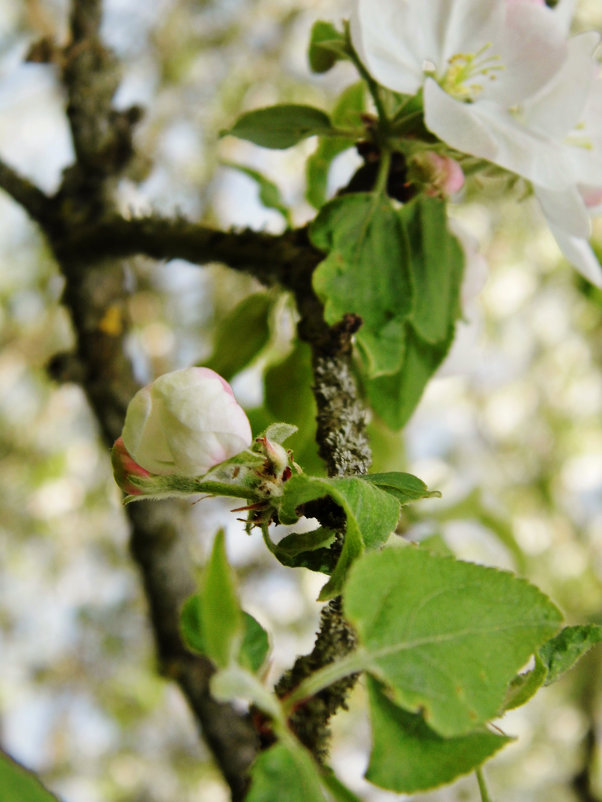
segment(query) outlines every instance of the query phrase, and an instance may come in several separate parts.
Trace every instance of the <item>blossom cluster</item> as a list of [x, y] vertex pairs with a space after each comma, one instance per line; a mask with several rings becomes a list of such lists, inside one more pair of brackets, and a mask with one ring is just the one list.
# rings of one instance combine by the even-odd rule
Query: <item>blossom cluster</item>
[[602, 77], [595, 56], [600, 37], [595, 31], [569, 36], [575, 0], [561, 0], [551, 9], [541, 0], [355, 0], [350, 26], [353, 45], [365, 67], [378, 84], [404, 96], [422, 98], [425, 127], [454, 153], [463, 154], [490, 162], [527, 180], [532, 186], [548, 224], [566, 258], [591, 282], [602, 288], [602, 269], [590, 246], [591, 218], [602, 202]]

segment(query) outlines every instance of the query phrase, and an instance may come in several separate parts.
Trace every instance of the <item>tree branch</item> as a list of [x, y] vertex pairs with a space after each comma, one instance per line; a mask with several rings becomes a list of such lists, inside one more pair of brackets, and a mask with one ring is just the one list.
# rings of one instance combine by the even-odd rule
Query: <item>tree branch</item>
[[48, 220], [51, 214], [52, 200], [36, 186], [4, 161], [0, 159], [0, 187], [27, 211], [34, 221], [43, 223]]
[[[99, 40], [101, 0], [73, 0], [71, 16], [72, 42], [63, 50], [63, 80], [68, 94], [68, 114], [77, 160], [66, 172], [57, 196], [50, 198], [5, 165], [0, 165], [0, 185], [40, 223], [67, 279], [65, 298], [77, 330], [81, 381], [108, 445], [119, 435], [128, 401], [137, 388], [123, 346], [124, 331], [104, 325], [107, 309], [124, 317], [123, 274], [115, 259], [142, 253], [158, 259], [183, 258], [199, 265], [213, 260], [250, 273], [266, 284], [278, 283], [294, 293], [301, 316], [298, 333], [312, 347], [320, 449], [332, 476], [367, 472], [371, 453], [364, 433], [365, 417], [350, 365], [351, 337], [362, 321], [351, 316], [331, 328], [324, 319], [323, 308], [312, 287], [312, 272], [323, 257], [309, 242], [306, 230], [288, 231], [279, 237], [254, 231], [222, 232], [180, 219], [170, 220], [154, 216], [129, 220], [116, 215], [111, 198], [115, 180], [132, 156], [132, 130], [137, 118], [135, 111], [117, 112], [110, 105], [119, 81], [118, 62]], [[234, 801], [243, 799], [251, 764], [259, 748], [256, 734], [248, 718], [210, 698], [207, 688], [212, 671], [210, 663], [187, 652], [180, 639], [178, 624], [180, 605], [193, 588], [187, 551], [182, 536], [182, 507], [173, 501], [130, 506], [127, 511], [132, 523], [131, 552], [139, 566], [149, 604], [161, 671], [178, 682], [231, 789]], [[340, 599], [326, 607], [313, 653], [299, 660], [278, 686], [295, 684], [310, 672], [354, 648], [354, 636], [342, 617]], [[347, 680], [325, 691], [315, 705], [297, 710], [294, 726], [319, 756], [325, 751], [328, 718], [343, 704], [353, 682]]]

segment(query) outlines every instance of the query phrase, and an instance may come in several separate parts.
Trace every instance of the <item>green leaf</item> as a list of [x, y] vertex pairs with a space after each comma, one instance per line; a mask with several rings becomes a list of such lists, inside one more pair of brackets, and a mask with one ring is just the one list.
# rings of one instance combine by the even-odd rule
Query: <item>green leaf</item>
[[199, 594], [193, 594], [187, 599], [182, 607], [180, 614], [180, 632], [184, 643], [188, 649], [206, 655], [206, 648], [202, 629], [201, 608], [201, 602]]
[[332, 135], [334, 132], [327, 114], [319, 109], [305, 105], [283, 104], [256, 110], [243, 114], [231, 129], [223, 132], [222, 135], [231, 135], [254, 143], [267, 148], [278, 149], [286, 149], [313, 135]]
[[[254, 672], [258, 671], [264, 663], [269, 651], [269, 641], [267, 633], [251, 615], [243, 611], [243, 637], [240, 650], [236, 662], [240, 665]], [[201, 612], [202, 602], [199, 594], [194, 594], [187, 599], [182, 608], [180, 619], [180, 629], [184, 643], [191, 650], [207, 656], [207, 649], [204, 638]]]
[[535, 665], [531, 670], [521, 673], [514, 677], [509, 686], [504, 704], [504, 710], [511, 710], [523, 705], [535, 694], [545, 681], [547, 673], [547, 667], [536, 653], [535, 660]]
[[255, 674], [264, 664], [270, 649], [268, 634], [255, 618], [249, 614], [243, 611], [243, 622], [244, 632], [240, 652], [238, 656], [237, 662]]
[[331, 23], [323, 21], [316, 21], [312, 27], [308, 55], [309, 64], [312, 71], [318, 73], [324, 73], [331, 69], [336, 62], [347, 57], [346, 41], [343, 33], [338, 31]]
[[259, 755], [251, 770], [251, 788], [246, 798], [246, 802], [302, 802], [326, 800], [327, 798], [322, 789], [316, 768], [310, 756], [301, 748], [293, 750], [280, 742]]
[[269, 209], [273, 209], [281, 214], [285, 221], [288, 227], [292, 227], [292, 222], [289, 209], [284, 202], [279, 189], [277, 185], [255, 169], [245, 166], [230, 162], [223, 162], [224, 166], [234, 169], [246, 175], [258, 184], [259, 192], [259, 199], [263, 206]]
[[400, 472], [386, 472], [384, 473], [378, 473], [362, 475], [359, 478], [372, 484], [391, 494], [403, 505], [418, 499], [441, 496], [438, 491], [429, 491], [425, 483], [417, 477], [411, 474]]
[[359, 802], [356, 797], [337, 780], [332, 773], [318, 766], [306, 750], [291, 739], [287, 739], [287, 744], [280, 742], [260, 754], [251, 768], [251, 786], [245, 802]]
[[460, 313], [459, 296], [464, 264], [463, 252], [457, 239], [448, 229], [445, 201], [421, 195], [403, 208], [402, 213], [409, 239], [411, 268], [415, 290], [414, 309], [411, 318], [412, 324], [419, 337], [428, 343], [437, 344], [448, 340], [454, 324]]
[[453, 338], [453, 330], [448, 340], [438, 345], [432, 345], [421, 339], [412, 327], [407, 325], [405, 337], [405, 353], [402, 367], [393, 374], [380, 376], [367, 380], [366, 387], [371, 405], [389, 427], [395, 430], [400, 429], [406, 424], [416, 407], [428, 382], [447, 354]]
[[276, 544], [271, 541], [266, 531], [263, 535], [270, 552], [284, 565], [290, 567], [302, 567], [311, 570], [324, 573], [330, 573], [332, 566], [332, 553], [329, 548], [335, 540], [335, 533], [329, 529], [321, 527], [315, 530], [304, 533], [292, 533]]
[[202, 364], [218, 373], [228, 381], [255, 359], [268, 343], [270, 339], [270, 316], [274, 302], [274, 296], [268, 293], [254, 293], [241, 301], [230, 313], [220, 320], [216, 328], [214, 353]]
[[204, 572], [200, 595], [201, 604], [200, 608], [201, 628], [206, 654], [218, 667], [224, 667], [236, 660], [241, 646], [243, 631], [242, 613], [235, 586], [235, 578], [226, 557], [223, 529], [216, 535], [211, 555]]
[[471, 771], [513, 739], [491, 733], [484, 728], [461, 736], [444, 738], [428, 727], [421, 715], [412, 714], [395, 705], [386, 695], [380, 684], [368, 676], [367, 681], [372, 729], [372, 749], [366, 777], [369, 781], [381, 787], [400, 793], [413, 793], [437, 787]]
[[2, 800], [6, 802], [57, 802], [58, 798], [44, 787], [36, 775], [14, 760], [0, 749], [0, 784]]
[[408, 546], [366, 555], [352, 567], [344, 592], [344, 612], [355, 629], [361, 646], [357, 662], [391, 689], [395, 703], [411, 712], [422, 712], [427, 725], [445, 738], [467, 734], [498, 714], [504, 703], [507, 686], [532, 653], [557, 630], [561, 619], [561, 613], [541, 591], [510, 573], [433, 554], [418, 548]]
[[328, 790], [332, 796], [333, 802], [360, 802], [362, 801], [345, 786], [340, 781], [336, 776], [325, 767], [321, 778], [324, 785]]
[[313, 280], [314, 289], [325, 306], [325, 317], [329, 324], [337, 323], [347, 312], [359, 315], [364, 323], [355, 337], [365, 361], [368, 376], [392, 373], [400, 368], [404, 357], [404, 322], [412, 310], [413, 290], [409, 267], [408, 243], [400, 216], [387, 198], [371, 193], [358, 193], [337, 197], [324, 206], [310, 227], [310, 238], [314, 245], [328, 255], [314, 271]]
[[316, 429], [316, 403], [311, 389], [313, 382], [313, 374], [311, 366], [311, 355], [309, 347], [298, 340], [291, 352], [282, 362], [271, 366], [267, 371], [264, 378], [266, 407], [276, 420], [286, 420], [298, 427], [298, 432], [292, 436], [287, 446], [293, 450], [295, 459], [305, 470], [315, 474], [324, 472], [324, 465], [317, 455], [317, 449], [315, 441]]
[[293, 523], [298, 519], [297, 508], [308, 501], [327, 496], [333, 499], [343, 510], [346, 516], [346, 528], [343, 548], [335, 568], [328, 582], [321, 591], [319, 599], [326, 600], [340, 593], [347, 572], [353, 561], [366, 549], [376, 549], [385, 542], [397, 524], [400, 510], [399, 504], [394, 497], [375, 486], [356, 477], [331, 479], [322, 479], [298, 474], [285, 483], [279, 514], [281, 523]]
[[602, 641], [602, 626], [595, 624], [581, 625], [567, 627], [546, 643], [539, 650], [539, 655], [547, 668], [547, 676], [545, 680], [545, 685], [551, 684], [567, 671], [572, 668], [579, 659], [594, 646]]
[[[318, 145], [315, 151], [308, 159], [306, 163], [306, 200], [317, 209], [321, 208], [326, 198], [329, 170], [334, 158], [344, 151], [353, 146], [355, 140], [345, 137], [329, 137], [319, 139]], [[362, 125], [361, 116], [365, 108], [365, 84], [360, 81], [346, 88], [339, 98], [331, 116], [333, 124], [337, 127], [355, 129], [359, 132]]]
[[414, 288], [414, 305], [402, 336], [405, 346], [402, 363], [392, 371], [382, 371], [391, 375], [368, 375], [367, 392], [371, 405], [390, 428], [399, 429], [405, 425], [418, 403], [426, 385], [447, 354], [453, 340], [455, 323], [460, 311], [459, 296], [464, 264], [464, 256], [458, 241], [448, 230], [444, 202], [423, 196], [402, 208], [400, 215], [408, 237], [410, 269]]

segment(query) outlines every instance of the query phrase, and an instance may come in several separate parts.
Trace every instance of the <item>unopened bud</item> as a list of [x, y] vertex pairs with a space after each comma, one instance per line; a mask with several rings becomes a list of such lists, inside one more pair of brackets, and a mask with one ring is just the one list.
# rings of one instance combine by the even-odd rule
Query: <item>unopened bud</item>
[[462, 188], [465, 182], [464, 172], [458, 162], [448, 156], [441, 155], [433, 151], [425, 151], [415, 155], [411, 161], [411, 170], [410, 174], [413, 181], [423, 186], [425, 194], [432, 197], [446, 197], [454, 194]]
[[172, 474], [189, 477], [201, 476], [213, 467], [247, 448], [252, 442], [251, 428], [246, 415], [235, 399], [230, 386], [221, 376], [208, 368], [192, 367], [165, 374], [136, 393], [128, 407], [121, 440], [126, 451], [137, 466], [155, 475]]

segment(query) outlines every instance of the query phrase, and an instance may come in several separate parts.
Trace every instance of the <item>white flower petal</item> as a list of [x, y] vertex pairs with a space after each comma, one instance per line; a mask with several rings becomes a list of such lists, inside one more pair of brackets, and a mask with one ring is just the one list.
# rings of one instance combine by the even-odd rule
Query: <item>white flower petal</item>
[[533, 188], [550, 228], [555, 227], [576, 238], [587, 239], [591, 234], [591, 220], [586, 206], [581, 195], [576, 186], [572, 186], [560, 191], [552, 191], [538, 187]]
[[589, 281], [597, 287], [602, 289], [602, 268], [589, 243], [584, 239], [576, 238], [553, 226], [549, 226], [559, 247], [567, 260]]
[[361, 60], [375, 79], [380, 83], [395, 91], [407, 94], [415, 94], [420, 87], [423, 79], [422, 61], [414, 50], [415, 38], [406, 24], [404, 14], [407, 0], [395, 3], [379, 0], [368, 2], [364, 0], [355, 0], [350, 21], [350, 27], [352, 42]]
[[425, 82], [424, 95], [425, 123], [428, 129], [452, 147], [460, 151], [488, 160], [494, 160], [498, 150], [496, 141], [488, 126], [483, 124], [474, 113], [475, 104], [466, 104], [458, 101], [442, 90], [434, 80], [430, 79]]
[[155, 474], [178, 473], [185, 476], [200, 476], [219, 462], [240, 452], [252, 442], [251, 428], [245, 413], [236, 401], [229, 385], [215, 372], [206, 368], [189, 368], [165, 374], [137, 393], [128, 406], [123, 433], [123, 442], [131, 457], [143, 468]]
[[494, 99], [502, 105], [511, 106], [519, 103], [539, 90], [552, 79], [567, 57], [567, 48], [566, 39], [555, 23], [553, 13], [545, 6], [534, 5], [527, 2], [514, 2], [506, 6], [506, 18], [498, 33], [499, 40], [494, 46], [500, 57], [504, 69], [497, 74], [497, 80], [487, 84], [487, 99]]
[[569, 34], [575, 7], [575, 0], [559, 0], [554, 9], [553, 10], [555, 21], [560, 31], [566, 36]]
[[430, 80], [425, 84], [424, 95], [425, 121], [427, 128], [452, 147], [458, 150], [492, 162], [545, 188], [552, 189], [562, 189], [574, 183], [572, 168], [572, 154], [568, 153], [569, 149], [521, 126], [511, 114], [501, 109], [494, 103], [484, 102], [468, 104], [457, 101], [446, 93], [434, 81]]
[[523, 119], [528, 126], [548, 136], [563, 138], [582, 120], [595, 75], [595, 63], [592, 57], [599, 41], [599, 35], [595, 32], [589, 32], [573, 37], [568, 44], [568, 56], [552, 80], [537, 94], [525, 104]]

